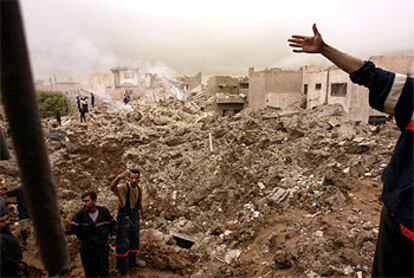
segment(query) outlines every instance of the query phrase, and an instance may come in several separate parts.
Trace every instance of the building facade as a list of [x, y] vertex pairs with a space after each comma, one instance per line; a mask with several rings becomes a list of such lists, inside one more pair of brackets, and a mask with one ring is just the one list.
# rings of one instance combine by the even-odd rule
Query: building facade
[[190, 92], [195, 89], [201, 86], [202, 84], [202, 73], [200, 72], [193, 76], [180, 76], [175, 78], [177, 82], [181, 83], [180, 84], [180, 87], [185, 90]]
[[247, 103], [247, 98], [249, 90], [249, 79], [246, 77], [241, 77], [237, 78], [229, 76], [213, 76], [208, 79], [207, 83], [207, 87], [206, 91], [209, 96], [214, 97], [214, 104], [207, 109], [212, 110], [223, 116], [230, 115], [234, 114], [239, 112], [246, 107]]
[[249, 68], [249, 83], [248, 106], [253, 109], [259, 109], [268, 106], [280, 109], [287, 109], [291, 104], [300, 103], [302, 100], [301, 90], [303, 77], [302, 71], [283, 70], [279, 68], [274, 68], [257, 71], [253, 68]]

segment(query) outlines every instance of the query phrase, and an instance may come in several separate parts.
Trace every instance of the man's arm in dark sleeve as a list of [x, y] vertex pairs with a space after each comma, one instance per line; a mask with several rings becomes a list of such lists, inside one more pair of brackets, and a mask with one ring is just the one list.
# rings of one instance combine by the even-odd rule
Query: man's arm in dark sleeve
[[65, 232], [66, 235], [70, 235], [74, 234], [78, 235], [79, 234], [80, 224], [80, 211], [78, 211], [72, 218], [68, 227]]
[[394, 116], [400, 128], [405, 128], [413, 116], [414, 100], [414, 96], [413, 79], [402, 74], [390, 72], [376, 67], [373, 62], [368, 61], [358, 70], [350, 74], [350, 78], [355, 83], [367, 87], [369, 90], [369, 103], [372, 108], [388, 114]]
[[110, 235], [115, 235], [115, 232], [116, 222], [112, 216], [110, 212], [107, 208], [105, 208], [106, 214], [105, 221], [107, 221], [111, 224], [109, 224], [109, 229]]

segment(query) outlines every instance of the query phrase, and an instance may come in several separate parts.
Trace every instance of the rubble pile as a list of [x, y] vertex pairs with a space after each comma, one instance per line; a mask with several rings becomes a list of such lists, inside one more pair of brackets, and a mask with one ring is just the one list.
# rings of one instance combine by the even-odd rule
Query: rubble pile
[[[62, 214], [66, 219], [80, 207], [80, 195], [87, 190], [98, 190], [98, 203], [108, 206], [115, 216], [117, 199], [109, 190], [110, 181], [126, 167], [139, 167], [142, 171], [141, 182], [144, 187], [145, 197], [142, 225], [142, 255], [151, 269], [173, 272], [178, 275], [197, 277], [220, 277], [333, 276], [354, 275], [358, 271], [369, 274], [377, 234], [380, 205], [380, 176], [391, 154], [399, 132], [392, 122], [378, 127], [353, 123], [337, 105], [318, 107], [314, 109], [283, 112], [267, 109], [255, 112], [246, 110], [232, 117], [222, 117], [202, 111], [194, 101], [182, 102], [167, 100], [157, 104], [134, 102], [132, 111], [111, 111], [103, 108], [95, 109], [88, 115], [87, 124], [81, 124], [76, 114], [63, 119], [63, 126], [50, 133], [45, 129]], [[17, 179], [16, 163], [0, 163], [2, 186], [9, 186]], [[79, 275], [80, 263], [77, 257], [71, 276]], [[193, 241], [191, 248], [180, 244], [181, 240]], [[184, 239], [173, 237], [173, 232], [185, 235]], [[68, 239], [72, 249], [76, 247], [76, 240]]]

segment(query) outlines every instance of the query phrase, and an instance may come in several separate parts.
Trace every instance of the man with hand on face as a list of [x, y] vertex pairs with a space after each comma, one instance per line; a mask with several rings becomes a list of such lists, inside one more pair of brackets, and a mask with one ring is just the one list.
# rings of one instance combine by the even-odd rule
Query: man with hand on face
[[85, 193], [81, 196], [82, 198], [83, 207], [74, 215], [71, 221], [66, 223], [66, 234], [75, 234], [81, 242], [80, 249], [81, 258], [86, 278], [87, 277], [109, 277], [109, 246], [110, 236], [114, 234], [115, 226], [115, 222], [107, 208], [96, 205], [97, 195], [93, 190]]
[[114, 179], [111, 184], [111, 190], [117, 195], [118, 199], [117, 231], [116, 244], [117, 269], [122, 276], [127, 276], [129, 267], [138, 266], [142, 267], [145, 266], [145, 262], [136, 258], [136, 255], [139, 250], [140, 215], [142, 212], [142, 189], [139, 185], [140, 172], [139, 169], [131, 169], [123, 172]]
[[313, 36], [293, 35], [288, 41], [294, 52], [317, 53], [321, 54], [350, 75], [350, 79], [355, 83], [369, 88], [369, 103], [372, 108], [393, 116], [401, 132], [400, 137], [393, 152], [390, 162], [384, 170], [382, 177], [383, 185], [382, 200], [384, 204], [380, 219], [380, 225], [372, 272], [372, 277], [414, 277], [414, 271], [413, 263], [414, 257], [414, 129], [414, 79], [408, 76], [383, 70], [377, 67], [370, 61], [364, 61], [344, 53], [325, 43], [315, 24], [313, 24]]

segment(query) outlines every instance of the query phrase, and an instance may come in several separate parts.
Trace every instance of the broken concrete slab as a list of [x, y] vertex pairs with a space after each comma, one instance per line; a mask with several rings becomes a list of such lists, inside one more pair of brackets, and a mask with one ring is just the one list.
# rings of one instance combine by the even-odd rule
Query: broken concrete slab
[[289, 190], [279, 187], [277, 187], [273, 189], [273, 190], [267, 197], [269, 205], [274, 206], [276, 206], [283, 202], [288, 197], [290, 193]]
[[183, 234], [175, 232], [173, 232], [170, 234], [175, 241], [177, 246], [180, 246], [178, 247], [189, 249], [195, 244], [196, 240], [190, 236]]

